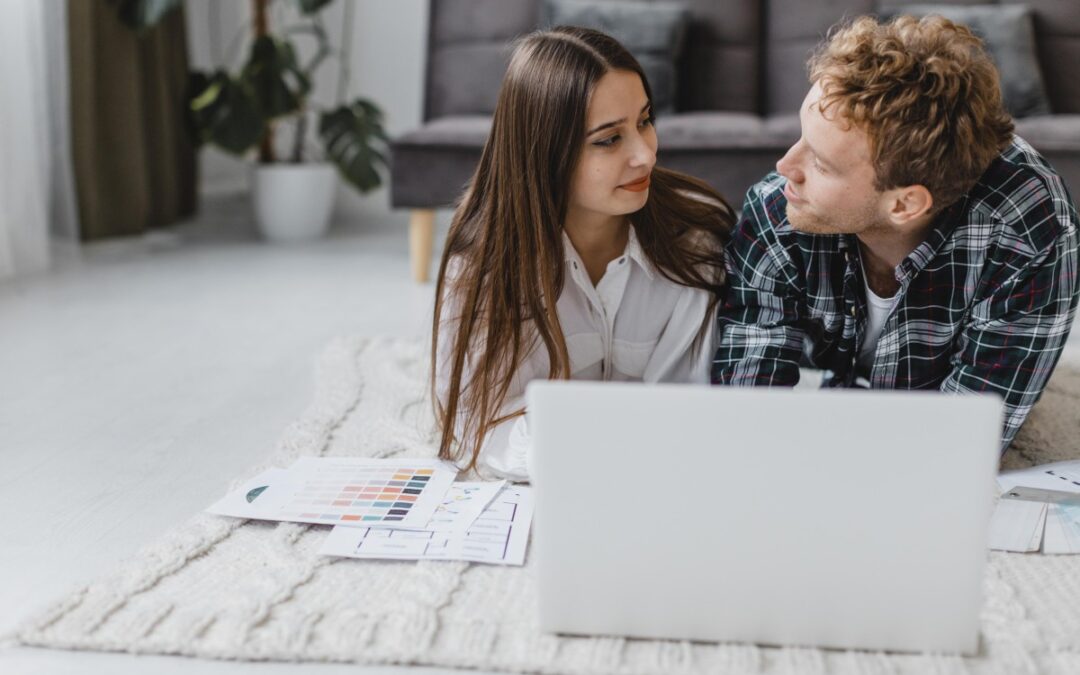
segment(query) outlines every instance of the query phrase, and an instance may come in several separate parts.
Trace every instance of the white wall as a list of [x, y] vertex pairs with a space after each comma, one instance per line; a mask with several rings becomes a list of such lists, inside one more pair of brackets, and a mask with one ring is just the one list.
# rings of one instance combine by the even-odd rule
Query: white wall
[[[341, 47], [346, 2], [353, 5], [351, 73], [345, 100], [361, 97], [372, 99], [384, 111], [387, 130], [392, 136], [416, 127], [422, 116], [422, 91], [428, 19], [428, 0], [338, 0], [321, 12], [333, 47]], [[224, 65], [232, 72], [237, 72], [246, 58], [250, 33], [250, 3], [240, 0], [186, 0], [189, 51], [192, 69], [211, 70]], [[249, 163], [211, 148], [202, 150], [200, 184], [204, 195], [247, 190]], [[390, 212], [387, 186], [363, 196], [344, 184], [338, 190], [336, 219], [340, 220], [371, 217], [385, 218]], [[327, 106], [334, 105], [339, 71], [337, 60], [327, 60], [317, 73], [313, 99]], [[272, 3], [271, 30], [296, 22], [286, 2]], [[312, 46], [309, 38], [297, 36], [294, 40], [303, 61], [310, 55]]]

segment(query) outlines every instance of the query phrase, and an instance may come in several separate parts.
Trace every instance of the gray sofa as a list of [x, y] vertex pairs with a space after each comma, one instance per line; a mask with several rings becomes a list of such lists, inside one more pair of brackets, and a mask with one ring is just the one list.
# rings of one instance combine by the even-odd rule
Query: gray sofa
[[[913, 0], [682, 0], [691, 17], [679, 66], [676, 112], [657, 119], [660, 164], [695, 175], [713, 184], [738, 209], [747, 188], [767, 173], [800, 134], [796, 111], [808, 87], [805, 64], [808, 54], [833, 24], [845, 17], [878, 12], [882, 6], [910, 5]], [[453, 205], [472, 173], [485, 140], [512, 38], [538, 27], [541, 0], [431, 0], [423, 126], [395, 139], [392, 144], [391, 206], [411, 209], [410, 236], [414, 278], [427, 280], [432, 248], [434, 209]], [[1076, 0], [1023, 0], [1033, 9], [1039, 60], [1053, 114], [1016, 120], [1018, 132], [1040, 150], [1057, 169], [1075, 194], [1080, 188], [1080, 75], [1080, 3]], [[945, 4], [987, 4], [988, 0], [953, 0]]]

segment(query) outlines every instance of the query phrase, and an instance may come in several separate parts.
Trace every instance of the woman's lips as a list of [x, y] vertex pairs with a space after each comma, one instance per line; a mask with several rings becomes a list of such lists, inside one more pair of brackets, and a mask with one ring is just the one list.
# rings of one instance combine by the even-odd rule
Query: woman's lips
[[649, 188], [651, 180], [649, 175], [647, 175], [636, 181], [618, 186], [621, 188], [633, 192], [640, 192]]

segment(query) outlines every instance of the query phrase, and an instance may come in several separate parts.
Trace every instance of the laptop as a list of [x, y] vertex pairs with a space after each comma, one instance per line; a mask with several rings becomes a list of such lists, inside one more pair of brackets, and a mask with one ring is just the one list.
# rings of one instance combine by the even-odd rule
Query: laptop
[[533, 547], [537, 570], [540, 625], [545, 632], [882, 650], [975, 653], [1004, 404], [996, 396], [848, 390], [793, 390], [612, 383], [543, 381], [530, 384], [527, 393], [533, 447], [532, 470], [536, 501]]

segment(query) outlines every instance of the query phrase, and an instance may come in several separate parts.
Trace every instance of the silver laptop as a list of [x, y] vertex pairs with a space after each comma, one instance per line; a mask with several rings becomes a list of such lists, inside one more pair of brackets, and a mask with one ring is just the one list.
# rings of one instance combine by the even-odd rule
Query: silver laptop
[[533, 553], [537, 561], [540, 627], [549, 632], [869, 649], [974, 653], [978, 644], [978, 623], [1003, 411], [999, 398], [911, 392], [818, 391], [574, 382], [535, 382], [528, 389], [536, 507]]

